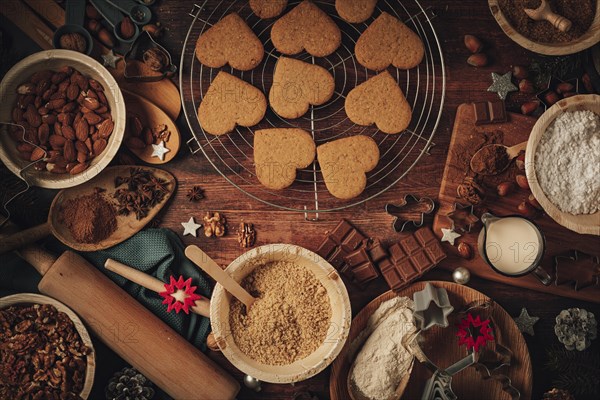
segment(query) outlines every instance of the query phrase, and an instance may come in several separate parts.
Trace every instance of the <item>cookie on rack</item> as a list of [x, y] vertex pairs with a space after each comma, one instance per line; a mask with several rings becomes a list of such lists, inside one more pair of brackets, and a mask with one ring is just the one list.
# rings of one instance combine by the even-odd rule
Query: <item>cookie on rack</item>
[[204, 65], [213, 68], [220, 68], [228, 63], [232, 68], [243, 71], [251, 70], [260, 64], [264, 56], [264, 49], [262, 43], [241, 17], [236, 13], [231, 13], [223, 18], [200, 36], [196, 43], [196, 58]]
[[323, 67], [284, 56], [280, 56], [276, 64], [273, 76], [273, 82], [269, 94], [269, 100], [271, 107], [275, 113], [284, 118], [294, 119], [304, 115], [308, 110], [310, 105], [320, 105], [325, 103], [330, 100], [334, 92], [335, 84], [333, 76]]
[[249, 0], [249, 5], [252, 10], [259, 18], [264, 19], [273, 18], [279, 16], [284, 10], [287, 5], [287, 0]]
[[300, 53], [303, 50], [316, 57], [325, 57], [335, 52], [341, 43], [341, 33], [339, 28], [333, 20], [323, 11], [317, 6], [309, 0], [305, 0], [286, 14], [277, 20], [273, 25], [271, 31], [271, 37], [274, 47], [280, 52], [287, 55], [292, 55]]
[[366, 173], [374, 169], [377, 165], [379, 161], [379, 149], [376, 142], [370, 136], [358, 135], [328, 142], [317, 147], [317, 157], [327, 189], [335, 197], [341, 199], [351, 199], [361, 194], [366, 187], [367, 180]]
[[367, 126], [374, 123], [378, 129], [387, 134], [396, 134], [401, 132], [407, 128], [410, 123], [412, 116], [412, 110], [401, 89], [389, 72], [385, 71], [375, 76], [370, 78], [350, 91], [345, 100], [345, 110], [348, 117], [351, 121], [359, 125]]
[[244, 81], [221, 70], [211, 83], [198, 108], [198, 117], [200, 124], [205, 131], [213, 135], [222, 135], [231, 132], [237, 125], [248, 127], [258, 124], [265, 115], [267, 105], [265, 96], [259, 89]]
[[335, 7], [338, 14], [344, 21], [351, 23], [361, 23], [367, 20], [372, 15], [378, 0], [335, 0]]
[[254, 160], [257, 177], [261, 184], [270, 189], [277, 190], [283, 189], [289, 186], [294, 182], [298, 169], [306, 168], [314, 161], [316, 149], [315, 144], [310, 134], [302, 129], [294, 128], [275, 128], [271, 129], [257, 130], [254, 136]]
[[361, 35], [356, 43], [355, 50], [357, 61], [366, 68], [377, 71], [381, 71], [392, 65], [397, 68], [404, 69], [410, 69], [420, 64], [424, 56], [425, 50], [424, 45], [420, 37], [401, 21], [386, 12], [382, 12], [380, 16], [375, 19]]

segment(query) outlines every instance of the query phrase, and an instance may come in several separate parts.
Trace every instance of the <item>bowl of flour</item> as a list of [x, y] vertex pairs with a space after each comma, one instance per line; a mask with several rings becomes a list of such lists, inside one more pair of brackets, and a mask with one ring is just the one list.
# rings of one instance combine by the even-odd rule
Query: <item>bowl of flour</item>
[[573, 231], [584, 234], [600, 235], [600, 95], [578, 95], [560, 101], [543, 114], [535, 125], [528, 141], [525, 160], [527, 177], [533, 194], [548, 215], [558, 223]]

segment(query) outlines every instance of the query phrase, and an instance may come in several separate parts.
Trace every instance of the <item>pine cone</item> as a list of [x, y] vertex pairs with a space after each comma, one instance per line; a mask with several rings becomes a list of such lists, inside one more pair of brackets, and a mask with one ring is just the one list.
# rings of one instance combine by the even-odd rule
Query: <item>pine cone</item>
[[106, 400], [149, 400], [153, 398], [155, 393], [152, 382], [151, 382], [143, 375], [133, 368], [125, 368], [117, 372], [116, 372], [110, 380], [105, 390]]
[[575, 400], [575, 398], [567, 391], [562, 389], [554, 388], [553, 389], [543, 394], [543, 400]]
[[556, 323], [554, 329], [559, 341], [564, 344], [568, 350], [576, 350], [583, 351], [591, 345], [591, 340], [595, 339], [597, 335], [597, 323], [594, 314], [584, 309], [574, 308], [561, 311], [556, 318]]

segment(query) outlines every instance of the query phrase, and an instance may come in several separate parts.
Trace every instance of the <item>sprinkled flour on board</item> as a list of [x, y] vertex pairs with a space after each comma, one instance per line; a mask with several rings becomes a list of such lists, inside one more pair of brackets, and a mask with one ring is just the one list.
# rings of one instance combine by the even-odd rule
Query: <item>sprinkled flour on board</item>
[[600, 209], [600, 116], [590, 111], [564, 112], [547, 129], [542, 136], [535, 155], [535, 166], [538, 182], [549, 200], [561, 210], [573, 214], [592, 214]]

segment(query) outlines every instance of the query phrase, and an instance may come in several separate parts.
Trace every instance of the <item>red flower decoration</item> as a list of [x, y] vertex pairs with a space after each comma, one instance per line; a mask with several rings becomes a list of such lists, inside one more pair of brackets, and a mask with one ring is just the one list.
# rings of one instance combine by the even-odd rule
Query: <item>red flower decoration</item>
[[181, 275], [177, 281], [171, 275], [169, 284], [164, 283], [165, 291], [159, 293], [164, 299], [162, 304], [168, 304], [167, 312], [170, 312], [174, 309], [178, 313], [182, 310], [187, 314], [189, 314], [189, 308], [194, 306], [196, 301], [202, 298], [201, 296], [195, 293], [197, 286], [191, 286], [191, 277], [184, 281], [183, 277]]
[[475, 319], [469, 312], [467, 318], [461, 320], [460, 324], [458, 324], [458, 331], [457, 335], [459, 338], [459, 345], [465, 344], [468, 349], [472, 349], [476, 352], [489, 341], [494, 341], [494, 338], [492, 334], [492, 329], [489, 325], [491, 320], [487, 319], [482, 322], [479, 315]]

